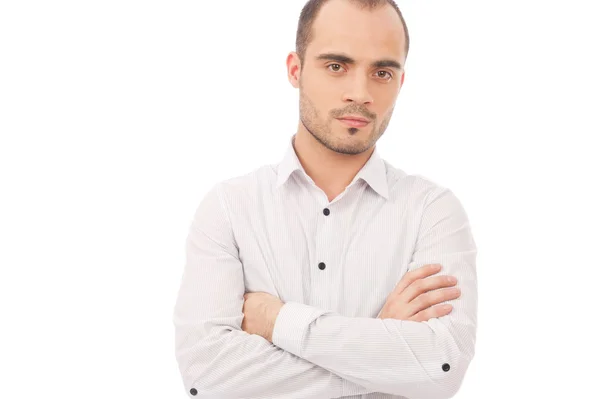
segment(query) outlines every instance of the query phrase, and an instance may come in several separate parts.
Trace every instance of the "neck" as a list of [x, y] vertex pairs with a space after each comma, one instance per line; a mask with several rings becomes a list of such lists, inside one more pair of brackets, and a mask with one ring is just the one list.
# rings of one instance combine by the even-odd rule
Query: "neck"
[[305, 171], [315, 183], [320, 188], [331, 198], [336, 196], [346, 188], [365, 164], [373, 153], [375, 146], [367, 151], [360, 154], [343, 154], [330, 150], [313, 137], [300, 122], [299, 127], [293, 142], [294, 149], [301, 164]]

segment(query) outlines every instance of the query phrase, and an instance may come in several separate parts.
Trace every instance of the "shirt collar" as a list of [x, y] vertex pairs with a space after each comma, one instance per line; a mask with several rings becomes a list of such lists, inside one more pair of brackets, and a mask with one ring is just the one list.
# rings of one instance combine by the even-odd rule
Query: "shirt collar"
[[[376, 147], [371, 156], [354, 178], [350, 184], [351, 185], [359, 179], [362, 179], [379, 194], [389, 200], [389, 193], [387, 179], [386, 167]], [[276, 187], [278, 188], [286, 182], [291, 174], [296, 170], [300, 170], [308, 177], [298, 158], [293, 146], [294, 134], [289, 140], [287, 148], [284, 157], [279, 164], [277, 170], [277, 178]]]

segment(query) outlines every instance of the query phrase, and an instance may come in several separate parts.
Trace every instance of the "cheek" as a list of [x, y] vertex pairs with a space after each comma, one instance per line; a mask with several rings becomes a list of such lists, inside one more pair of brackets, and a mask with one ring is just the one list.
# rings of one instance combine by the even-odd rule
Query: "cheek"
[[377, 96], [375, 99], [376, 103], [375, 111], [379, 115], [381, 119], [393, 110], [396, 100], [397, 96], [395, 92], [391, 90], [382, 90]]
[[336, 82], [329, 77], [322, 74], [318, 72], [312, 72], [311, 74], [307, 73], [307, 78], [304, 83], [305, 84], [309, 94], [314, 97], [314, 96], [318, 96], [321, 98], [329, 98], [337, 91], [337, 87]]
[[315, 101], [322, 104], [325, 103], [329, 103], [333, 101], [340, 96], [335, 86], [330, 83], [323, 82], [314, 86], [314, 97]]
[[380, 105], [387, 108], [394, 101], [398, 94], [397, 85], [391, 84], [380, 84], [374, 87], [373, 92], [374, 95], [379, 102]]
[[305, 92], [304, 94], [310, 101], [311, 105], [317, 112], [320, 118], [324, 121], [330, 118], [330, 111], [335, 108], [340, 108], [340, 104], [335, 102], [331, 89], [323, 88], [323, 86], [317, 86], [312, 89]]

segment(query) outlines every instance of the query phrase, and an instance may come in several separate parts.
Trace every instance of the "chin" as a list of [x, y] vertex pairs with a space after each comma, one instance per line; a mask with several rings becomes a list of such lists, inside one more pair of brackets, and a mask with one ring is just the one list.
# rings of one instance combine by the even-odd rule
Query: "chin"
[[350, 127], [352, 128], [344, 128], [341, 130], [341, 134], [345, 136], [355, 137], [362, 136], [368, 133], [366, 131], [364, 128], [356, 128]]

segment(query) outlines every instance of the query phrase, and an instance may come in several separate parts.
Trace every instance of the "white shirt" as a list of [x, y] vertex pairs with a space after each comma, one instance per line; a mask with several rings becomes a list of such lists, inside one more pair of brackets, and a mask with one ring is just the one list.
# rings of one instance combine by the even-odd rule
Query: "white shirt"
[[[391, 398], [429, 399], [449, 398], [457, 392], [475, 352], [477, 313], [476, 247], [465, 210], [452, 191], [418, 175], [409, 175], [382, 159], [376, 150], [344, 191], [331, 201], [305, 172], [295, 153], [292, 135], [284, 158], [279, 164], [261, 166], [248, 174], [221, 181], [209, 190], [195, 212], [186, 242], [186, 261], [174, 312], [176, 358], [188, 396], [199, 398]], [[376, 318], [389, 295], [405, 273], [430, 263], [442, 264], [440, 275], [454, 275], [462, 296], [450, 301], [454, 308], [448, 315], [422, 322]], [[273, 344], [262, 337], [242, 331], [244, 293], [260, 291], [278, 296], [285, 304], [277, 317], [272, 336]]]

